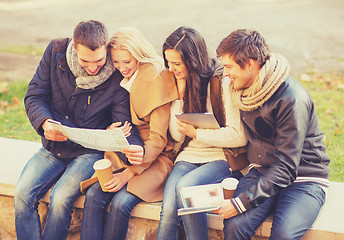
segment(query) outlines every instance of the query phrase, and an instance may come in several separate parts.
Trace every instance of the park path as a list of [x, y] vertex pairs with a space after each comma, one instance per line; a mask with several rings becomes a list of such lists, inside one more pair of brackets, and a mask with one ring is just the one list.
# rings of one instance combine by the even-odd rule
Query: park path
[[[215, 57], [215, 50], [221, 39], [237, 28], [246, 28], [255, 29], [262, 33], [268, 42], [272, 51], [278, 52], [284, 55], [289, 59], [293, 74], [299, 74], [311, 69], [320, 72], [331, 73], [335, 71], [344, 73], [344, 0], [338, 0], [196, 0], [176, 0], [172, 1], [158, 0], [115, 0], [111, 1], [99, 0], [0, 0], [0, 49], [12, 45], [31, 45], [45, 47], [52, 38], [71, 36], [74, 27], [80, 20], [96, 19], [106, 23], [110, 34], [119, 27], [129, 25], [137, 27], [153, 44], [159, 52], [166, 36], [178, 27], [184, 25], [193, 27], [202, 33], [206, 40], [211, 55]], [[0, 51], [0, 80], [23, 79], [30, 80], [39, 61], [39, 57], [5, 53]]]

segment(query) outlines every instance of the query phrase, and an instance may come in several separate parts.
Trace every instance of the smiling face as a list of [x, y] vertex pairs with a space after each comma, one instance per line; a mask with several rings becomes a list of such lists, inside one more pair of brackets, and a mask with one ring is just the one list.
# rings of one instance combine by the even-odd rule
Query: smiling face
[[106, 50], [106, 46], [104, 45], [98, 48], [93, 51], [90, 49], [78, 43], [75, 47], [73, 43], [73, 45], [78, 57], [78, 61], [81, 66], [87, 73], [87, 74], [92, 76], [98, 74], [100, 70], [104, 65], [106, 62], [106, 54], [107, 54]]
[[129, 79], [137, 70], [138, 66], [138, 62], [128, 50], [111, 48], [111, 50], [110, 50], [113, 63], [116, 69], [120, 71], [123, 76], [124, 77]]
[[182, 59], [180, 52], [176, 50], [172, 49], [168, 49], [163, 53], [165, 53], [165, 57], [167, 61], [169, 69], [169, 71], [173, 73], [176, 79], [179, 80], [186, 79], [188, 75], [188, 71]]
[[253, 65], [257, 63], [250, 59], [249, 63], [245, 64], [244, 68], [242, 68], [234, 61], [233, 57], [228, 54], [224, 54], [221, 58], [222, 65], [224, 66], [224, 70], [223, 75], [229, 77], [229, 78], [233, 85], [234, 89], [238, 90], [247, 88], [251, 86], [254, 82], [256, 78], [258, 73], [256, 67]]

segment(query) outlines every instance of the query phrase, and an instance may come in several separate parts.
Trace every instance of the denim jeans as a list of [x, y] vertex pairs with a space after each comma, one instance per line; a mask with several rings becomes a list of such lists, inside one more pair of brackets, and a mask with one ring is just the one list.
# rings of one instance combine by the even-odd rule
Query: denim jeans
[[[321, 208], [325, 201], [325, 193], [318, 184], [306, 182], [296, 182], [281, 190], [279, 194], [268, 198], [260, 205], [232, 218], [226, 219], [224, 221], [224, 231], [225, 239], [231, 240], [240, 239], [251, 239], [256, 230], [266, 218], [269, 214], [274, 213], [273, 221], [270, 238], [268, 239], [276, 239], [280, 240], [287, 239], [301, 239], [303, 235], [307, 232], [314, 222]], [[257, 179], [261, 176], [260, 172], [256, 169], [252, 169], [248, 174], [239, 181], [238, 187], [235, 196], [237, 196], [251, 185], [255, 183]]]
[[[197, 165], [183, 161], [177, 162], [172, 172], [167, 181], [164, 192], [160, 220], [157, 235], [157, 239], [163, 240], [176, 239], [180, 239], [179, 226], [180, 228], [181, 217], [177, 215], [177, 210], [183, 206], [180, 196], [180, 189], [183, 187], [207, 184], [218, 182], [227, 177], [230, 177], [231, 172], [230, 172], [228, 163], [223, 160], [219, 160], [200, 165]], [[196, 240], [208, 239], [207, 222], [207, 218], [205, 213], [198, 213], [196, 214], [184, 215], [182, 218], [186, 233], [189, 240], [197, 239]]]
[[[22, 172], [16, 187], [14, 196], [15, 212], [15, 221], [17, 240], [26, 239], [38, 239], [59, 240], [66, 239], [69, 230], [71, 217], [72, 207], [73, 202], [81, 195], [80, 188], [80, 182], [91, 177], [94, 172], [93, 167], [94, 162], [102, 158], [104, 154], [85, 154], [78, 157], [68, 164], [66, 164], [57, 159], [48, 151], [42, 147], [27, 163]], [[55, 183], [56, 183], [50, 195], [49, 211], [47, 217], [43, 237], [41, 227], [40, 218], [37, 210], [39, 202], [38, 202]]]
[[[127, 191], [127, 185], [124, 185], [118, 192], [112, 193], [102, 191], [99, 182], [97, 182], [90, 187], [87, 192], [84, 206], [81, 230], [80, 236], [82, 240], [113, 239], [124, 240], [126, 236], [127, 232], [130, 215], [133, 208], [142, 201], [140, 198]], [[107, 207], [110, 204], [109, 212], [104, 219], [105, 214]]]

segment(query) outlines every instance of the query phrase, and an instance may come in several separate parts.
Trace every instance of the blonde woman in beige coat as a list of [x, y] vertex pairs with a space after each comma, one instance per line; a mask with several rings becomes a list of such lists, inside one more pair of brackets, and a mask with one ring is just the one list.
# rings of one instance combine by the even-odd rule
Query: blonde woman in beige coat
[[[159, 57], [152, 46], [140, 33], [136, 28], [126, 27], [118, 30], [112, 37], [108, 46], [114, 66], [124, 76], [120, 84], [130, 93], [130, 104], [132, 123], [136, 125], [144, 142], [144, 154], [143, 158], [138, 157], [136, 162], [132, 164], [123, 163], [114, 152], [106, 152], [104, 157], [112, 160], [115, 172], [112, 178], [105, 186], [108, 192], [103, 192], [98, 182], [92, 185], [87, 191], [81, 230], [81, 239], [125, 239], [127, 232], [129, 217], [133, 208], [142, 201], [152, 202], [161, 201], [165, 183], [173, 167], [172, 161], [162, 153], [167, 143], [167, 132], [170, 114], [170, 105], [173, 100], [177, 99], [178, 95], [174, 77], [164, 67], [163, 59]], [[104, 223], [105, 210], [110, 204], [110, 210]], [[125, 152], [133, 158], [135, 151]], [[110, 128], [117, 127], [114, 123]]]

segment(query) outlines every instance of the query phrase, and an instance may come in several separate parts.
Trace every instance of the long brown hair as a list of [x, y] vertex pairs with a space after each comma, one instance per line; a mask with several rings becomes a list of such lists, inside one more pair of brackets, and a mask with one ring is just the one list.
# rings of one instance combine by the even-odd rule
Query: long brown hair
[[183, 101], [184, 99], [183, 113], [197, 113], [206, 112], [207, 87], [214, 71], [214, 67], [210, 58], [209, 57], [205, 41], [199, 32], [194, 29], [182, 26], [177, 29], [167, 37], [163, 45], [163, 55], [165, 63], [165, 67], [168, 68], [168, 64], [165, 55], [165, 50], [170, 49], [176, 50], [181, 54], [182, 60], [186, 67], [188, 72], [188, 76], [186, 80], [186, 88]]
[[[206, 107], [207, 99], [207, 90], [208, 84], [213, 75], [215, 68], [213, 63], [209, 57], [205, 41], [201, 34], [194, 29], [182, 26], [177, 29], [167, 37], [163, 45], [163, 55], [165, 63], [165, 67], [168, 68], [168, 63], [165, 54], [165, 50], [170, 49], [177, 50], [181, 55], [182, 60], [186, 67], [188, 72], [188, 75], [186, 79], [186, 87], [183, 99], [184, 103], [183, 108], [183, 113], [203, 113], [207, 111]], [[183, 143], [174, 157], [177, 157], [180, 152], [185, 148], [192, 139], [186, 135]]]

